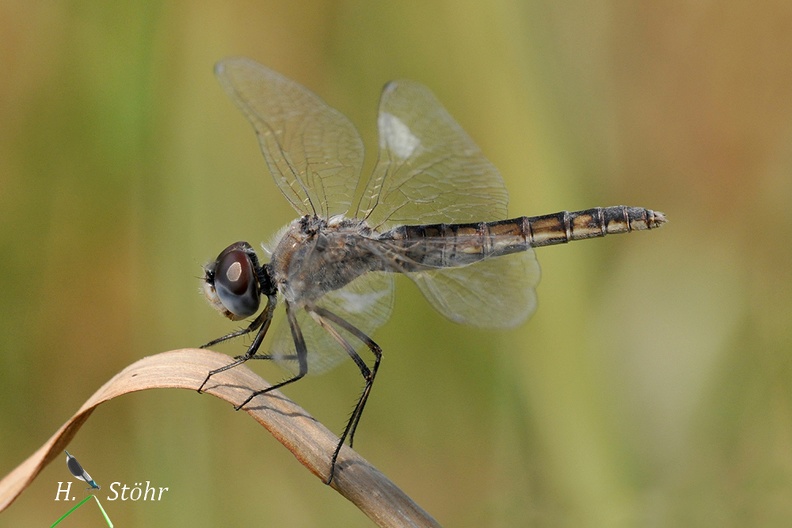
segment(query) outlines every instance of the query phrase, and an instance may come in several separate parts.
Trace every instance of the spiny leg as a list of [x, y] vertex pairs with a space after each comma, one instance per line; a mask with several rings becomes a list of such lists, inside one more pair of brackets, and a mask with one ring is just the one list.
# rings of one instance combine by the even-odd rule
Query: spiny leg
[[199, 394], [211, 377], [219, 373], [230, 369], [242, 364], [251, 359], [270, 359], [270, 356], [257, 355], [256, 352], [260, 346], [269, 328], [273, 317], [276, 300], [276, 295], [268, 296], [267, 305], [260, 315], [254, 319], [252, 323], [246, 328], [228, 334], [203, 345], [199, 348], [205, 348], [252, 332], [258, 329], [256, 336], [244, 355], [237, 356], [234, 362], [214, 370], [210, 371], [198, 390]]
[[[317, 307], [315, 311], [321, 316], [335, 323], [356, 337], [367, 346], [376, 359], [371, 370], [371, 378], [372, 384], [378, 370], [382, 357], [382, 351], [381, 347], [362, 331], [337, 315], [323, 308]], [[350, 445], [352, 447], [355, 431], [367, 399], [362, 402], [358, 417], [350, 432]], [[360, 360], [360, 358], [355, 352], [355, 356]], [[353, 360], [357, 361], [353, 356]]]
[[[307, 349], [304, 338], [301, 331], [290, 303], [286, 301], [285, 305], [287, 317], [295, 346], [296, 356], [299, 366], [299, 372], [292, 377], [271, 386], [265, 389], [255, 391], [239, 405], [235, 407], [235, 410], [239, 410], [256, 397], [294, 382], [302, 378], [306, 375], [308, 369], [307, 362]], [[272, 355], [255, 355], [243, 359], [272, 359]]]
[[[354, 435], [370, 393], [382, 356], [381, 348], [368, 336], [350, 323], [333, 313], [323, 308], [313, 307], [308, 310], [316, 320], [345, 350], [358, 367], [365, 381], [365, 387], [350, 417], [332, 456], [330, 474], [326, 484], [330, 484], [333, 478], [338, 454], [348, 436], [350, 440], [350, 448], [353, 443]], [[328, 321], [334, 323], [356, 337], [367, 346], [375, 357], [375, 362], [371, 370], [366, 364], [352, 346]]]
[[253, 320], [250, 325], [215, 339], [209, 342], [204, 344], [199, 347], [204, 349], [229, 340], [248, 334], [254, 331], [260, 327], [264, 321], [265, 312], [263, 312]]

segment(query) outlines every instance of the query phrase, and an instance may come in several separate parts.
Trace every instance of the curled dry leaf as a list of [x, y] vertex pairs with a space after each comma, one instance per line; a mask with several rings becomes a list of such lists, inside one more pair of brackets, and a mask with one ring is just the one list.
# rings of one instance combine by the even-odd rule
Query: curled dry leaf
[[[97, 406], [118, 396], [147, 389], [176, 388], [195, 390], [203, 381], [208, 371], [229, 363], [228, 356], [207, 350], [195, 349], [182, 349], [163, 353], [141, 359], [117, 374], [88, 399], [83, 405], [51, 438], [26, 460], [0, 481], [0, 512], [10, 505], [16, 498], [50, 462], [61, 454], [83, 424]], [[345, 446], [340, 453], [332, 487], [353, 503], [380, 526], [439, 526], [436, 522], [388, 479], [352, 450]], [[297, 459], [322, 481], [327, 479], [330, 456], [338, 440], [333, 434], [301, 408], [276, 390], [267, 396], [255, 400], [243, 409], [292, 452]], [[242, 366], [220, 373], [212, 378], [204, 391], [237, 406], [247, 397], [252, 387], [263, 388], [268, 384], [248, 368]]]

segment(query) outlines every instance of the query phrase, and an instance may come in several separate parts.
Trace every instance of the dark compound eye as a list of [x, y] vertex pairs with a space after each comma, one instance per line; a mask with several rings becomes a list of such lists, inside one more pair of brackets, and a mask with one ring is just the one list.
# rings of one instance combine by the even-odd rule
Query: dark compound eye
[[249, 254], [250, 246], [246, 243], [235, 243], [224, 250], [218, 257], [213, 268], [213, 286], [222, 305], [238, 319], [249, 317], [256, 313], [260, 304], [260, 294], [258, 281], [254, 264]]

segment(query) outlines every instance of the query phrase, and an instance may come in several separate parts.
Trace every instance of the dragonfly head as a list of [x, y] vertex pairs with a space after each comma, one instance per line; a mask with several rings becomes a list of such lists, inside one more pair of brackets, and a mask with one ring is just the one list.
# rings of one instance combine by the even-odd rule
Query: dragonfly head
[[261, 292], [258, 275], [260, 267], [254, 251], [247, 242], [236, 242], [225, 249], [220, 253], [215, 261], [205, 266], [203, 292], [210, 304], [223, 315], [232, 320], [239, 320], [247, 318], [259, 311]]

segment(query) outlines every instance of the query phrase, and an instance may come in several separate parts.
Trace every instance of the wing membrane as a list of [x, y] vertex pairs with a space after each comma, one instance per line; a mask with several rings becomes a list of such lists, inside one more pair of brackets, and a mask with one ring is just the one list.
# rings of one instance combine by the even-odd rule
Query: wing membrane
[[540, 268], [533, 251], [529, 250], [511, 255], [485, 259], [479, 262], [465, 266], [439, 269], [408, 274], [435, 309], [454, 322], [488, 328], [511, 328], [525, 321], [536, 310], [536, 295], [534, 290], [540, 279]]
[[277, 185], [295, 209], [301, 214], [316, 214], [325, 218], [348, 211], [360, 174], [364, 155], [363, 145], [358, 133], [350, 121], [342, 114], [325, 103], [317, 96], [299, 84], [249, 59], [243, 58], [229, 58], [218, 63], [214, 71], [223, 88], [255, 128], [264, 157]]
[[484, 157], [479, 148], [453, 119], [427, 88], [417, 83], [401, 80], [387, 84], [381, 97], [378, 121], [379, 137], [379, 157], [373, 174], [362, 196], [360, 214], [367, 217], [372, 226], [385, 227], [404, 224], [453, 223], [501, 219], [506, 217], [508, 197], [502, 178], [496, 168]]

